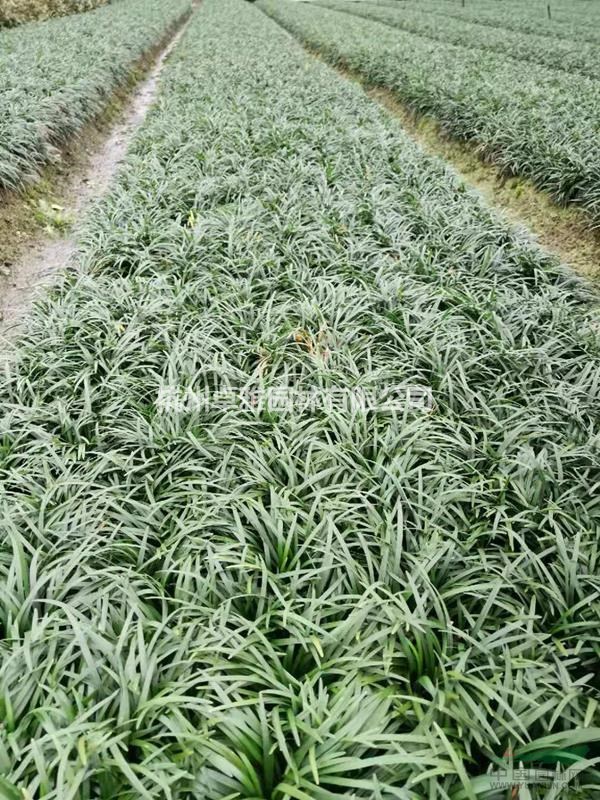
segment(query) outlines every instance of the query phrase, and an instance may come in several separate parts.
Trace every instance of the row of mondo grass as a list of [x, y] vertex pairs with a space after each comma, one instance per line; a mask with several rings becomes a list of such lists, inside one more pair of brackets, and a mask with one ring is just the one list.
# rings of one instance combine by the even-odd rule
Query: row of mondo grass
[[[469, 3], [447, 2], [447, 0], [402, 0], [402, 5], [409, 10], [419, 10], [434, 15], [442, 22], [443, 18], [450, 17], [469, 23], [476, 23], [509, 31], [550, 37], [556, 40], [566, 39], [578, 42], [600, 43], [600, 17], [597, 4], [586, 0], [577, 1], [567, 0], [541, 0], [524, 4], [518, 0], [511, 2], [492, 0], [479, 0]], [[389, 6], [396, 6], [399, 0], [381, 0], [376, 5]], [[548, 6], [550, 6], [550, 19], [548, 15]]]
[[[335, 10], [340, 10], [370, 19], [432, 39], [466, 47], [496, 52], [509, 57], [532, 62], [570, 73], [580, 73], [592, 78], [600, 79], [600, 63], [598, 59], [598, 44], [506, 30], [451, 17], [432, 13], [420, 7], [415, 7], [404, 2], [393, 5], [377, 5], [372, 3], [344, 0], [316, 0], [317, 4]], [[598, 30], [600, 39], [600, 24]], [[453, 4], [449, 3], [452, 10]]]
[[[81, 268], [36, 310], [0, 388], [0, 588], [0, 768], [7, 797], [208, 800], [378, 798], [382, 800], [506, 800], [506, 763], [559, 772], [548, 797], [588, 798], [598, 791], [599, 521], [598, 397], [600, 336], [588, 288], [495, 217], [437, 161], [426, 157], [361, 89], [311, 57], [254, 5], [238, 0], [205, 0], [165, 71], [160, 101], [138, 135], [113, 192], [96, 209], [83, 235]], [[433, 388], [433, 413], [330, 409], [270, 411], [232, 404], [159, 411], [158, 392], [234, 387], [346, 388], [404, 381]], [[524, 797], [542, 797], [537, 784]]]
[[390, 89], [401, 102], [419, 114], [427, 114], [437, 120], [448, 134], [474, 142], [482, 156], [493, 162], [507, 174], [526, 176], [561, 204], [572, 203], [585, 208], [596, 224], [600, 218], [600, 139], [597, 132], [600, 85], [598, 81], [480, 50], [444, 43], [392, 28], [382, 23], [308, 4], [278, 0], [260, 0], [258, 5], [291, 32], [333, 64], [353, 70], [371, 85]]
[[26, 22], [87, 11], [104, 4], [108, 0], [0, 0], [0, 26], [9, 25], [16, 25]]
[[161, 40], [190, 7], [189, 0], [120, 0], [84, 14], [54, 19], [2, 31], [0, 39], [0, 190], [21, 189], [38, 176], [41, 168], [56, 158], [61, 147], [89, 121], [104, 111], [113, 99], [114, 92], [128, 83], [136, 63]]

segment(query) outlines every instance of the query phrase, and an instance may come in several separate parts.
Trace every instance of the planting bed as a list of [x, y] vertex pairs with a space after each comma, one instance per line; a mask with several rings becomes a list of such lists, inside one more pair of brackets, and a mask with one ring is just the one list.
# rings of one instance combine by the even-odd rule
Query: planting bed
[[58, 149], [88, 122], [101, 113], [114, 101], [115, 91], [126, 86], [132, 77], [132, 72], [142, 57], [158, 45], [190, 7], [189, 0], [120, 0], [87, 13], [30, 24], [0, 32], [0, 83], [3, 87], [0, 102], [0, 190], [21, 189], [38, 176], [41, 168], [58, 157]]
[[448, 134], [475, 142], [482, 156], [498, 165], [505, 173], [524, 175], [560, 203], [572, 202], [585, 208], [597, 223], [600, 212], [600, 140], [597, 133], [600, 85], [597, 81], [489, 52], [440, 42], [391, 28], [387, 25], [313, 5], [282, 0], [260, 0], [258, 5], [303, 42], [330, 62], [359, 74], [368, 84], [388, 89], [416, 113], [429, 115], [439, 121]]

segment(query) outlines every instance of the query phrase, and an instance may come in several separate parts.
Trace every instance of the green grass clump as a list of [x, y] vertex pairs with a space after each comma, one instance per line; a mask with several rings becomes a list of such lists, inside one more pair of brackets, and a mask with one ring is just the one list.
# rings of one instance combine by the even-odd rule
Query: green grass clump
[[439, 121], [445, 133], [474, 143], [482, 157], [494, 163], [506, 174], [526, 176], [561, 204], [571, 203], [583, 207], [596, 223], [600, 218], [600, 141], [597, 130], [600, 87], [598, 81], [490, 52], [429, 39], [374, 21], [316, 6], [284, 0], [260, 0], [259, 6], [296, 36], [330, 62], [358, 73], [369, 84], [391, 90], [405, 105], [418, 114], [427, 114]]
[[0, 190], [21, 189], [40, 175], [40, 169], [58, 157], [57, 149], [64, 145], [88, 122], [106, 110], [117, 90], [127, 85], [137, 62], [162, 40], [172, 25], [189, 9], [189, 0], [175, 0], [165, 3], [160, 0], [120, 0], [88, 13], [39, 22], [0, 32], [0, 82], [2, 86], [0, 105]]
[[[598, 789], [599, 525], [598, 393], [600, 362], [598, 322], [590, 290], [485, 208], [440, 162], [424, 155], [393, 120], [354, 85], [310, 57], [254, 5], [237, 0], [205, 0], [165, 71], [159, 102], [139, 133], [110, 196], [98, 204], [83, 233], [79, 269], [37, 307], [0, 387], [0, 698], [0, 789], [7, 797], [207, 800], [262, 799], [503, 800], [513, 794], [506, 764], [551, 771], [554, 788], [533, 783], [525, 797], [591, 798]], [[184, 413], [159, 413], [155, 402], [162, 388], [198, 391], [224, 382], [237, 387], [347, 388], [405, 381], [431, 387], [436, 405], [431, 413], [329, 412], [267, 414], [249, 407], [203, 407]]]

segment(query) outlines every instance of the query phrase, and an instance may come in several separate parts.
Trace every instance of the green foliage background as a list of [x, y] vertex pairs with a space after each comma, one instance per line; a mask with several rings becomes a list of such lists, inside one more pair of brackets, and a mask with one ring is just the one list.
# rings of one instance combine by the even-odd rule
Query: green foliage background
[[29, 21], [42, 19], [90, 10], [106, 3], [108, 0], [0, 0], [0, 25], [14, 25]]

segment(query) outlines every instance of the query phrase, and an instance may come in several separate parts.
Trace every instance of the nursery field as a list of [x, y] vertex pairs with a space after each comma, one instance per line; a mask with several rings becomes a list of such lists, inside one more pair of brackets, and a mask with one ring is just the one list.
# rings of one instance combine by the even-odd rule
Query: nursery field
[[[600, 793], [600, 435], [600, 325], [596, 290], [485, 205], [443, 162], [425, 155], [385, 109], [288, 35], [287, 28], [335, 61], [367, 68], [385, 84], [414, 86], [397, 37], [410, 36], [439, 61], [461, 51], [337, 11], [270, 1], [204, 0], [163, 70], [158, 101], [139, 130], [109, 194], [101, 198], [81, 227], [78, 263], [37, 303], [0, 376], [0, 798], [6, 800], [589, 800]], [[122, 40], [146, 42], [180, 13], [183, 5], [147, 2], [143, 23]], [[120, 8], [114, 35], [131, 23], [142, 0], [124, 0], [92, 14]], [[556, 193], [565, 181], [556, 143]], [[593, 83], [573, 77], [571, 95]], [[377, 403], [344, 402], [365, 392]]]
[[[379, 0], [378, 5], [417, 9], [435, 15], [443, 26], [450, 17], [468, 22], [481, 24], [497, 28], [536, 35], [544, 35], [557, 39], [565, 38], [596, 43], [600, 41], [600, 6], [587, 0], [536, 0], [525, 3], [520, 0], [479, 0], [463, 5], [455, 0], [392, 0]], [[548, 18], [548, 6], [550, 6], [550, 18]]]
[[168, 31], [190, 8], [189, 0], [121, 0], [90, 12], [0, 31], [0, 191], [20, 189], [39, 176], [40, 168], [57, 158], [59, 147], [63, 145], [88, 122], [103, 112], [114, 97], [114, 92], [129, 82], [132, 70], [140, 59], [162, 40]]
[[560, 203], [572, 203], [586, 209], [596, 224], [600, 214], [600, 140], [597, 133], [600, 83], [589, 78], [472, 47], [443, 42], [391, 27], [384, 23], [310, 4], [287, 2], [283, 0], [259, 0], [258, 5], [303, 42], [330, 62], [359, 74], [368, 84], [388, 89], [407, 106], [420, 114], [427, 114], [439, 122], [446, 133], [475, 143], [482, 156], [498, 165], [501, 170], [528, 178]]

